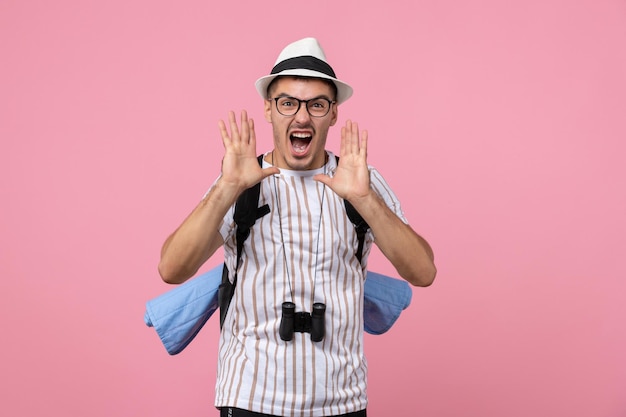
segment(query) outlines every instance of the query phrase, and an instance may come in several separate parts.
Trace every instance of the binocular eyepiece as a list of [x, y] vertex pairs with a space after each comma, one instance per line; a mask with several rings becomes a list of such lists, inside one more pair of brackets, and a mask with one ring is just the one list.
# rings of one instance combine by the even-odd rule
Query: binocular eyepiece
[[319, 342], [324, 339], [325, 331], [325, 311], [326, 307], [324, 303], [313, 303], [312, 313], [306, 312], [295, 312], [295, 303], [291, 302], [284, 302], [282, 305], [282, 315], [279, 330], [280, 338], [284, 341], [291, 341], [293, 337], [293, 332], [303, 332], [310, 333], [312, 342]]

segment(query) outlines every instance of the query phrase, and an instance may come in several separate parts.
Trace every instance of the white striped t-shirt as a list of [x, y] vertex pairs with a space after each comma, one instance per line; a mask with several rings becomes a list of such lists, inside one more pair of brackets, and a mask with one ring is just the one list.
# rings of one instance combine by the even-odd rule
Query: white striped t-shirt
[[[272, 415], [309, 417], [344, 414], [364, 409], [367, 404], [366, 384], [367, 365], [363, 349], [363, 290], [365, 270], [355, 257], [357, 239], [354, 226], [347, 217], [343, 200], [327, 187], [312, 179], [313, 175], [325, 172], [332, 176], [336, 168], [336, 158], [329, 152], [328, 163], [321, 169], [309, 171], [284, 171], [262, 181], [259, 205], [269, 204], [271, 212], [257, 220], [245, 242], [236, 290], [220, 335], [215, 406], [221, 407], [229, 406]], [[311, 342], [309, 333], [294, 333], [292, 341], [284, 342], [280, 337], [281, 305], [285, 300], [296, 303], [296, 311], [311, 311], [313, 302], [325, 302], [325, 338], [320, 342]], [[232, 206], [219, 229], [225, 241], [224, 247], [225, 261], [233, 278], [236, 260], [233, 214]], [[397, 199], [378, 172], [370, 167], [371, 186], [400, 218], [406, 222]], [[363, 264], [365, 266], [374, 236], [368, 232], [363, 253]]]

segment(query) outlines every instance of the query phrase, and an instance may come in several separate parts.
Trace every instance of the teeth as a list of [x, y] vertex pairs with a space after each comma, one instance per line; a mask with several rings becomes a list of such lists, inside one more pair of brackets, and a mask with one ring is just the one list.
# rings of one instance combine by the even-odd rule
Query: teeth
[[292, 136], [293, 137], [301, 139], [307, 139], [311, 138], [311, 135], [306, 133], [293, 133]]

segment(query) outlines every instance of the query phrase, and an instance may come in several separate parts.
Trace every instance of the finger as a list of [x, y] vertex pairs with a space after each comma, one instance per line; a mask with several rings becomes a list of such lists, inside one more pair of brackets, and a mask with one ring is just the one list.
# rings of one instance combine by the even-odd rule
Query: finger
[[262, 169], [262, 173], [264, 178], [265, 178], [272, 175], [279, 174], [280, 172], [279, 168], [275, 167], [268, 167], [270, 168], [266, 168]]
[[224, 146], [226, 146], [226, 143], [231, 141], [225, 124], [223, 120], [219, 120], [218, 125]]
[[240, 116], [241, 129], [240, 133], [241, 139], [246, 145], [249, 141], [249, 122], [247, 112], [243, 109]]
[[367, 150], [368, 134], [367, 130], [363, 130], [361, 134], [360, 143], [360, 153], [363, 157], [367, 158]]
[[358, 151], [358, 147], [355, 141], [355, 128], [358, 132], [358, 126], [349, 119], [346, 123], [346, 147], [345, 152], [346, 150], [346, 155], [350, 155], [354, 154]]
[[233, 111], [229, 111], [229, 120], [231, 135], [231, 140], [236, 141], [240, 139], [239, 130], [237, 123], [235, 114]]
[[252, 118], [250, 118], [248, 122], [249, 132], [249, 144], [254, 146], [256, 153], [256, 138], [254, 126], [254, 122]]
[[313, 176], [313, 180], [320, 182], [330, 187], [332, 180], [330, 176], [326, 174], [317, 174]]
[[353, 124], [352, 122], [352, 132], [351, 139], [352, 153], [354, 154], [358, 154], [359, 152], [360, 147], [359, 140], [359, 132], [358, 123], [354, 122]]
[[350, 155], [354, 153], [354, 125], [352, 121], [351, 120], [347, 120], [346, 125], [346, 155]]

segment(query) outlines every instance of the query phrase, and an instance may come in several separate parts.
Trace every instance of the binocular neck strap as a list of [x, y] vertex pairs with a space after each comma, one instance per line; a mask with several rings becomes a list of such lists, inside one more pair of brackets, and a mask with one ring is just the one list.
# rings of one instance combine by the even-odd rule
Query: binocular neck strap
[[[280, 195], [278, 189], [276, 175], [273, 175], [273, 182], [276, 201], [277, 212], [279, 220], [279, 227], [284, 264], [285, 271], [287, 276], [287, 279], [291, 301], [294, 302], [294, 295], [286, 253], [286, 249], [283, 230], [280, 200]], [[321, 232], [321, 224], [323, 213], [323, 208], [325, 197], [326, 184], [323, 185], [320, 202], [320, 213], [318, 225], [318, 232], [316, 241], [315, 256], [315, 266], [312, 297], [311, 303], [315, 303], [315, 295], [317, 272], [319, 249], [319, 244]], [[324, 174], [326, 174], [328, 158], [328, 154], [326, 156], [324, 167]], [[273, 158], [274, 154], [272, 151], [271, 158], [271, 162], [274, 166], [274, 162]]]

